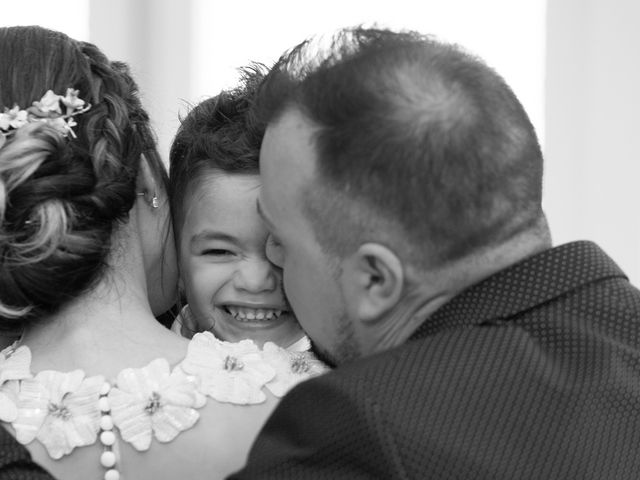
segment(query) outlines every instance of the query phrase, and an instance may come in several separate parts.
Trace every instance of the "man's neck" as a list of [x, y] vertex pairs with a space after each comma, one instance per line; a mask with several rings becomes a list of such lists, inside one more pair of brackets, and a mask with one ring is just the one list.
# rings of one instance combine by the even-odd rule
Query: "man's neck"
[[462, 258], [438, 268], [427, 271], [420, 271], [411, 267], [406, 268], [405, 273], [406, 288], [405, 293], [394, 309], [376, 327], [380, 329], [376, 334], [378, 341], [374, 346], [371, 353], [388, 349], [403, 344], [420, 326], [425, 320], [446, 303], [469, 287], [527, 258], [551, 247], [550, 237], [546, 228], [537, 233], [527, 232], [516, 236], [501, 244]]

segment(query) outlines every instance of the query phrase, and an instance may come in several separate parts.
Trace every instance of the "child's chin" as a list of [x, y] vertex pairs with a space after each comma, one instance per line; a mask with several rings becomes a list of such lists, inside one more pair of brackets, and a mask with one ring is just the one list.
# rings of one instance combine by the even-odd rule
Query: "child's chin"
[[284, 313], [276, 319], [267, 321], [239, 321], [235, 319], [234, 328], [237, 341], [244, 339], [251, 339], [261, 346], [267, 342], [272, 342], [281, 347], [285, 348], [294, 343], [304, 336], [304, 332], [296, 321], [294, 316], [288, 313]]

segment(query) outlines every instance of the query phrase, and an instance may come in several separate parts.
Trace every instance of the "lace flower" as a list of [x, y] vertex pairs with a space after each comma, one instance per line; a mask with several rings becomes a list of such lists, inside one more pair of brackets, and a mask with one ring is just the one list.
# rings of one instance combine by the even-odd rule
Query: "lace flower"
[[0, 352], [0, 421], [11, 422], [15, 420], [18, 414], [17, 404], [18, 398], [18, 390], [19, 380], [26, 379], [31, 377], [30, 369], [31, 357], [30, 351], [27, 347], [23, 346], [16, 348], [13, 345]]
[[52, 458], [57, 459], [72, 452], [75, 447], [90, 445], [96, 441], [99, 428], [100, 411], [98, 407], [100, 389], [105, 379], [101, 376], [85, 378], [83, 370], [76, 370], [71, 372], [43, 371], [37, 374], [35, 378], [22, 380], [19, 393], [18, 416], [12, 424], [18, 441], [23, 444], [29, 444], [35, 437], [44, 445]]
[[199, 378], [202, 392], [221, 402], [227, 402], [237, 404], [252, 404], [264, 402], [267, 397], [262, 390], [263, 386], [275, 376], [275, 370], [265, 362], [260, 351], [253, 341], [245, 340], [235, 343], [221, 341], [217, 339], [209, 332], [203, 332], [195, 335], [190, 342], [185, 360], [181, 363], [181, 367], [185, 372], [195, 375]]
[[199, 418], [199, 413], [194, 409], [202, 407], [206, 403], [206, 399], [197, 389], [197, 382], [178, 369], [170, 373], [170, 367], [166, 359], [156, 359], [143, 368], [129, 368], [120, 372], [117, 378], [117, 387], [112, 388], [108, 394], [111, 407], [111, 415], [123, 439], [131, 444], [139, 451], [147, 450], [150, 446], [153, 436], [161, 442], [168, 442], [174, 439], [179, 433], [192, 427]]
[[326, 372], [328, 368], [324, 363], [319, 360], [310, 352], [295, 352], [284, 349], [271, 342], [266, 342], [263, 347], [263, 353], [265, 360], [275, 367], [277, 374], [266, 386], [273, 394], [279, 397], [283, 396], [294, 386], [302, 381]]

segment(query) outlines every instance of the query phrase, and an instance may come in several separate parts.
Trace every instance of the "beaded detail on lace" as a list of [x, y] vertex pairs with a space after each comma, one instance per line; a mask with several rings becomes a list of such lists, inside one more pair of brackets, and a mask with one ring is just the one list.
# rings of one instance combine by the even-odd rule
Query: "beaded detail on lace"
[[198, 409], [205, 405], [208, 397], [216, 401], [245, 405], [266, 401], [265, 388], [280, 397], [298, 382], [327, 371], [327, 367], [310, 352], [291, 352], [267, 342], [261, 351], [251, 339], [233, 343], [218, 340], [209, 332], [195, 334], [189, 344], [186, 357], [173, 369], [164, 358], [154, 360], [142, 368], [123, 369], [112, 383], [99, 375], [87, 377], [82, 370], [63, 372], [48, 370], [34, 374], [30, 371], [31, 355], [29, 347], [13, 345], [0, 352], [0, 420], [11, 425], [19, 442], [26, 445], [37, 439], [44, 446], [51, 457], [57, 459], [69, 454], [76, 448], [100, 442], [104, 448], [99, 461], [105, 469], [104, 480], [117, 480], [121, 477], [117, 467], [117, 439], [126, 441], [139, 451], [147, 450], [153, 441], [168, 442], [195, 425], [199, 417]]

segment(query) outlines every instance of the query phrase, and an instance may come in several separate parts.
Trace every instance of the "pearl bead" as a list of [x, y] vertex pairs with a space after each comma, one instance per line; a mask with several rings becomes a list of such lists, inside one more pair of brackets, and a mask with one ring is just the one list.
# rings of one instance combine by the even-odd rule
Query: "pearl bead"
[[111, 388], [111, 386], [108, 382], [104, 382], [100, 390], [100, 395], [107, 395], [109, 392]]
[[105, 431], [112, 430], [114, 425], [113, 422], [112, 417], [109, 415], [103, 415], [100, 419], [100, 428]]
[[118, 480], [120, 479], [120, 475], [118, 471], [114, 469], [111, 469], [106, 472], [105, 471], [104, 480]]
[[103, 452], [100, 458], [101, 465], [106, 468], [112, 467], [115, 465], [116, 461], [116, 456], [114, 452], [110, 451], [106, 451], [104, 452]]
[[99, 408], [102, 412], [106, 412], [110, 411], [110, 403], [108, 398], [106, 397], [101, 397], [98, 402], [98, 406]]
[[102, 444], [106, 446], [110, 446], [114, 444], [116, 439], [115, 434], [111, 431], [103, 431], [100, 435], [100, 440]]

